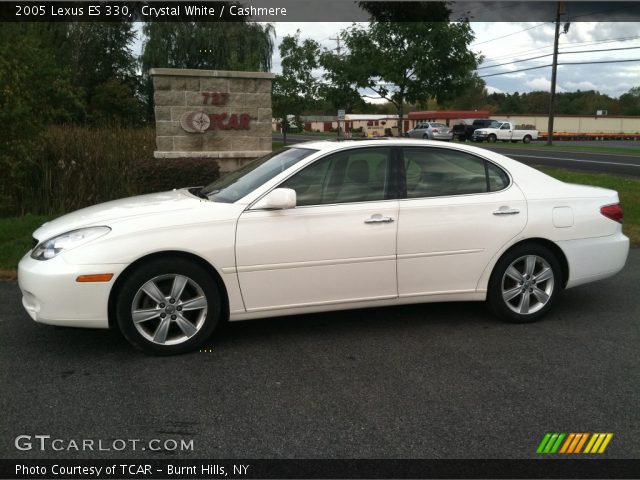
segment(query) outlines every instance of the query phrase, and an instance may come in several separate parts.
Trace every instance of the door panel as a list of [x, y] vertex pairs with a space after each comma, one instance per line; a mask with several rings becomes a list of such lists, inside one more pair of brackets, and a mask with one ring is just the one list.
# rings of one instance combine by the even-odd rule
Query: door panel
[[397, 298], [396, 267], [395, 259], [397, 222], [365, 223], [365, 220], [387, 217], [397, 220], [399, 203], [395, 200], [376, 202], [306, 207], [276, 211], [247, 211], [240, 217], [237, 230], [236, 257], [240, 286], [247, 311], [317, 304], [392, 298]]
[[247, 311], [392, 298], [397, 298], [396, 252], [397, 220], [398, 216], [397, 183], [390, 181], [392, 149], [387, 146], [346, 150], [321, 158], [283, 182], [280, 186], [296, 190], [298, 208], [283, 210], [248, 210], [239, 217], [236, 236], [236, 260], [241, 290]]
[[[424, 158], [415, 150], [404, 157], [407, 168], [407, 191], [410, 198], [400, 201], [398, 236], [398, 291], [400, 297], [475, 291], [478, 280], [487, 265], [498, 250], [521, 231], [526, 224], [527, 208], [523, 193], [514, 184], [500, 191], [509, 181], [508, 176], [492, 165], [486, 170], [485, 185], [479, 180], [479, 166], [485, 161], [476, 157], [456, 160], [450, 151], [440, 156], [435, 151], [423, 153]], [[417, 159], [422, 167], [419, 171], [410, 163]], [[422, 190], [424, 196], [432, 191], [435, 196], [419, 198]], [[415, 181], [417, 176], [429, 178], [424, 181]], [[450, 161], [455, 163], [454, 167], [447, 166]]]

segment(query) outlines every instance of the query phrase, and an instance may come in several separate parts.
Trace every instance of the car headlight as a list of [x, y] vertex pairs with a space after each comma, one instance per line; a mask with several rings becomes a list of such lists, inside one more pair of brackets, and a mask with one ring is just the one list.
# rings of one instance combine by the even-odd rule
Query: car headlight
[[32, 258], [38, 260], [47, 260], [53, 258], [63, 251], [72, 249], [102, 236], [111, 231], [111, 228], [104, 226], [83, 228], [67, 232], [42, 242], [35, 247], [31, 254]]

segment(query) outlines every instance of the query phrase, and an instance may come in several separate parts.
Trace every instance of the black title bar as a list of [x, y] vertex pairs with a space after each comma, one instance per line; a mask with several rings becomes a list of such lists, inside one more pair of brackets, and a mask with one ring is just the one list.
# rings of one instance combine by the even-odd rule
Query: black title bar
[[479, 479], [490, 478], [533, 478], [638, 478], [640, 474], [640, 460], [592, 459], [541, 459], [524, 460], [304, 460], [253, 460], [247, 459], [225, 460], [213, 459], [183, 460], [104, 460], [0, 460], [0, 478], [7, 479], [167, 479], [220, 479], [225, 478], [266, 479], [281, 478], [318, 479], [341, 478], [347, 479], [382, 478], [396, 479], [463, 478]]
[[[107, 21], [120, 22], [224, 22], [249, 20], [263, 22], [332, 22], [369, 21], [371, 16], [359, 0], [260, 0], [232, 2], [183, 0], [170, 2], [156, 1], [149, 2], [87, 1], [68, 2], [44, 1], [0, 1], [0, 21], [47, 22]], [[454, 21], [460, 20], [498, 22], [533, 21], [554, 22], [557, 6], [557, 1], [479, 1], [454, 0], [446, 3], [450, 11], [449, 20]], [[589, 1], [569, 1], [570, 9], [569, 21], [590, 22], [640, 22], [640, 3], [628, 1], [593, 2]], [[434, 6], [443, 2], [393, 1], [383, 2], [393, 6], [388, 18], [394, 21], [442, 21], [442, 17], [434, 18], [434, 12], [442, 12]]]

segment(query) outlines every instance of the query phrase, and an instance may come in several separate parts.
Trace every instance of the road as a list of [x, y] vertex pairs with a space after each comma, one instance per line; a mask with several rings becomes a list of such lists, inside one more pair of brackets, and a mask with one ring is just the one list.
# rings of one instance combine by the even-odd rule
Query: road
[[[209, 351], [168, 358], [147, 357], [129, 347], [116, 332], [59, 328], [35, 324], [22, 309], [17, 283], [0, 281], [0, 376], [1, 386], [0, 457], [5, 458], [454, 458], [532, 458], [545, 432], [612, 432], [614, 436], [604, 458], [635, 458], [640, 450], [640, 328], [640, 250], [634, 249], [623, 272], [610, 279], [563, 292], [553, 312], [541, 322], [522, 325], [503, 324], [490, 316], [481, 303], [433, 304], [288, 317], [231, 324], [207, 344]], [[15, 450], [14, 437], [25, 434], [68, 439], [193, 439], [193, 452], [106, 451], [98, 452]]]
[[[528, 147], [502, 147], [498, 144], [476, 143], [467, 142], [467, 144], [492, 150], [529, 165], [534, 166], [542, 166], [598, 173], [605, 173], [628, 176], [640, 177], [640, 155], [633, 153], [605, 153], [553, 151], [549, 151], [540, 143], [533, 143]], [[638, 142], [625, 141], [596, 142], [574, 141], [562, 141], [555, 144], [562, 146], [590, 146], [624, 148], [638, 148]], [[318, 136], [300, 135], [288, 135], [288, 143], [297, 143], [312, 140], [319, 140]], [[283, 136], [274, 133], [274, 140], [281, 141]]]
[[490, 145], [483, 144], [482, 147], [492, 150], [531, 166], [542, 166], [583, 171], [594, 173], [605, 173], [618, 175], [640, 177], [640, 156], [636, 154], [604, 153], [581, 152], [547, 151], [540, 145], [533, 144], [530, 148], [517, 148], [501, 147], [497, 145]]

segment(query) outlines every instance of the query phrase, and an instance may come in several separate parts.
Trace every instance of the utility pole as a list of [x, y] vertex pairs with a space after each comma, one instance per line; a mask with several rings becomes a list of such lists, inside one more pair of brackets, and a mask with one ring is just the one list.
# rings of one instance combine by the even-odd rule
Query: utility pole
[[554, 116], [556, 88], [557, 68], [558, 49], [560, 30], [560, 19], [561, 11], [563, 8], [563, 2], [558, 1], [555, 23], [554, 47], [552, 67], [551, 85], [549, 110], [548, 129], [547, 128], [548, 133], [546, 145], [551, 146], [553, 142]]
[[[341, 48], [341, 47], [340, 43], [341, 39], [338, 33], [335, 38], [329, 37], [329, 40], [335, 40], [337, 44], [337, 48], [335, 49], [338, 56], [340, 56]], [[337, 127], [338, 126], [337, 130], [337, 134], [338, 140], [340, 137], [340, 119], [338, 115]]]
[[339, 35], [338, 34], [335, 38], [329, 37], [329, 40], [335, 40], [337, 44], [337, 48], [335, 49], [338, 55], [340, 55], [341, 47], [340, 43], [341, 39]]

